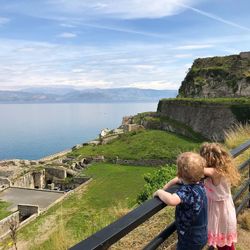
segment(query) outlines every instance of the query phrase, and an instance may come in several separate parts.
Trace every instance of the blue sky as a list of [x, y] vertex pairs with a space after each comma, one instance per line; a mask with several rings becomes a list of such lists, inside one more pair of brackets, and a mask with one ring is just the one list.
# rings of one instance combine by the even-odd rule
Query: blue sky
[[14, 89], [30, 86], [70, 85], [80, 88], [97, 88], [132, 87], [162, 89], [178, 89], [188, 69], [195, 58], [200, 57], [228, 55], [250, 50], [250, 17], [249, 13], [250, 1], [246, 0], [107, 0], [0, 0], [0, 89]]

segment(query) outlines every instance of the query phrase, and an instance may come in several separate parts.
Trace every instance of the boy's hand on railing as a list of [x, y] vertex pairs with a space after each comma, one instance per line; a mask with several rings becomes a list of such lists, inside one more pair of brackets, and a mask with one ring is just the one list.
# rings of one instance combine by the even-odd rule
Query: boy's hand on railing
[[178, 184], [182, 183], [181, 182], [181, 180], [177, 177], [175, 177], [175, 178], [171, 180], [167, 183], [165, 185], [163, 188], [165, 190], [166, 190], [172, 186]]
[[153, 197], [158, 197], [159, 195], [159, 190], [162, 190], [160, 189], [156, 191], [153, 195]]
[[173, 194], [166, 191], [162, 189], [158, 189], [154, 194], [154, 195], [152, 196], [157, 197], [161, 200], [166, 204], [171, 206], [175, 206], [181, 203], [181, 201], [179, 197], [179, 196], [174, 193]]

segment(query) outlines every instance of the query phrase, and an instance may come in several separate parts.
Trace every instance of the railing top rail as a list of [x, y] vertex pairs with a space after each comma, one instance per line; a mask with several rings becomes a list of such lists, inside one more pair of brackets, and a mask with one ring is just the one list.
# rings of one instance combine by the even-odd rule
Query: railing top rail
[[243, 163], [239, 165], [238, 170], [241, 171], [245, 169], [249, 164], [250, 166], [250, 158], [244, 162]]
[[[111, 245], [116, 242], [146, 220], [166, 206], [162, 201], [157, 198], [153, 198], [145, 202], [141, 205], [124, 216], [106, 227], [94, 234], [85, 240], [72, 247], [70, 250], [79, 250], [86, 249], [90, 250], [99, 249], [107, 249]], [[177, 187], [171, 187], [168, 191], [172, 193], [176, 192]]]
[[235, 158], [236, 157], [249, 148], [250, 148], [250, 140], [247, 141], [243, 144], [234, 149], [230, 151], [231, 155]]
[[[131, 231], [166, 206], [162, 201], [157, 198], [153, 198], [145, 202], [141, 205], [124, 216], [101, 230], [97, 232], [88, 238], [80, 242], [76, 245], [70, 248], [70, 250], [80, 250], [85, 249], [89, 250], [106, 249]], [[236, 157], [243, 152], [249, 148], [250, 148], [250, 139], [248, 141], [236, 148], [230, 151], [230, 152], [233, 157]], [[176, 191], [177, 186], [175, 186], [167, 190], [172, 193]]]

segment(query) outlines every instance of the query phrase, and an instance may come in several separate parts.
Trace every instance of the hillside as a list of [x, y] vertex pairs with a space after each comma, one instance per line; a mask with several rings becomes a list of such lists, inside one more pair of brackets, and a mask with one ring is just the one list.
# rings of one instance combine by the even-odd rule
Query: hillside
[[199, 58], [195, 60], [191, 68], [183, 81], [179, 90], [179, 97], [250, 97], [250, 52], [243, 52], [238, 55], [233, 55], [221, 57]]
[[[197, 150], [200, 144], [200, 141], [195, 140], [162, 131], [152, 130], [141, 130], [123, 134], [118, 138], [104, 145], [92, 146], [94, 145], [86, 145], [81, 148], [73, 150], [70, 155], [80, 159], [83, 157], [104, 155], [107, 162], [103, 163], [91, 164], [86, 168], [81, 170], [81, 176], [88, 176], [92, 177], [92, 181], [86, 186], [84, 186], [69, 195], [65, 199], [42, 214], [35, 220], [20, 230], [18, 234], [18, 249], [42, 250], [49, 249], [66, 249], [92, 234], [126, 213], [135, 206], [138, 195], [143, 189], [145, 182], [143, 178], [145, 174], [153, 174], [158, 168], [134, 165], [110, 164], [118, 158], [122, 160], [133, 160], [138, 163], [141, 160], [160, 160], [160, 163], [169, 162], [174, 162], [177, 156], [180, 152]], [[4, 249], [9, 249], [9, 238], [0, 245], [7, 247]], [[161, 228], [157, 229], [153, 231], [157, 234]], [[167, 219], [173, 219], [168, 215]], [[163, 227], [167, 222], [165, 220]]]
[[177, 135], [163, 131], [157, 130], [143, 130], [139, 131], [135, 131], [123, 134], [119, 136], [119, 138], [113, 140], [107, 144], [95, 146], [96, 145], [87, 145], [80, 148], [72, 151], [69, 156], [81, 158], [85, 157], [94, 156], [99, 156], [101, 155], [105, 157], [105, 159], [111, 162], [115, 162], [136, 165], [161, 165], [165, 163], [170, 163], [175, 162], [177, 155], [181, 152], [194, 150], [198, 148], [201, 142], [201, 141]]

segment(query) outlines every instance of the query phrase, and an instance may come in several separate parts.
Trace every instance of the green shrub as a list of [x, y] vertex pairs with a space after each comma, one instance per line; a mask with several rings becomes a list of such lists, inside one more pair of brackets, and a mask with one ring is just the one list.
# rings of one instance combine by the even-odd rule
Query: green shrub
[[149, 198], [152, 197], [153, 193], [158, 189], [161, 188], [169, 181], [174, 177], [176, 176], [176, 166], [172, 164], [173, 165], [165, 165], [167, 166], [161, 168], [153, 173], [147, 174], [144, 177], [144, 179], [146, 183], [142, 192], [140, 192], [137, 198], [137, 202], [140, 203], [144, 202], [145, 201]]

